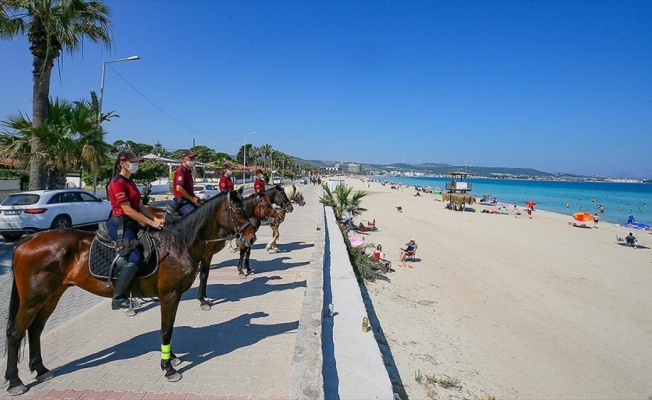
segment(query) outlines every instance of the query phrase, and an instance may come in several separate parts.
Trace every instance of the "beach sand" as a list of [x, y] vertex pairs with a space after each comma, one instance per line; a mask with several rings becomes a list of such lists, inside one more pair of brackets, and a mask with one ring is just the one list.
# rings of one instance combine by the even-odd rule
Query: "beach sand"
[[[347, 178], [346, 184], [369, 193], [361, 202], [367, 210], [354, 221], [375, 220], [379, 230], [364, 235], [366, 242], [381, 243], [395, 271], [387, 275], [389, 281], [378, 280], [366, 286], [402, 382], [410, 398], [506, 398], [541, 399], [649, 398], [652, 394], [652, 248], [631, 249], [617, 244], [616, 237], [625, 237], [629, 231], [614, 224], [600, 222], [599, 229], [581, 229], [569, 225], [570, 216], [536, 210], [532, 218], [480, 213], [486, 206], [474, 205], [476, 212], [455, 212], [444, 209], [440, 195], [424, 194], [415, 198], [413, 189], [394, 190], [379, 183]], [[402, 264], [397, 261], [399, 250], [411, 238], [418, 243], [417, 261]], [[641, 245], [652, 247], [652, 235], [634, 231]]]

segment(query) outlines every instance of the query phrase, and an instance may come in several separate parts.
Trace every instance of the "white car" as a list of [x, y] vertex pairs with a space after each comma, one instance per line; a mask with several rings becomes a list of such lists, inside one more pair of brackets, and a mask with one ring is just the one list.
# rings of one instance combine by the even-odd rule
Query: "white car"
[[208, 200], [213, 197], [218, 195], [220, 192], [218, 188], [210, 184], [195, 184], [193, 188], [195, 196], [203, 200]]
[[0, 205], [0, 234], [7, 241], [16, 241], [23, 235], [49, 229], [78, 227], [96, 224], [109, 218], [111, 213], [111, 207], [110, 203], [94, 196], [89, 192], [79, 189], [60, 189], [56, 190], [40, 190], [19, 192], [9, 195]]
[[275, 184], [281, 184], [282, 180], [282, 178], [277, 176], [278, 177], [273, 177], [272, 183]]

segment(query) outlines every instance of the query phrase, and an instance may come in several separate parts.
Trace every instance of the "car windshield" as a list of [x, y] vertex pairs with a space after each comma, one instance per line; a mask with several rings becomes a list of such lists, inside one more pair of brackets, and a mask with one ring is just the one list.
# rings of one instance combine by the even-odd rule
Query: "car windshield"
[[4, 201], [0, 204], [4, 206], [27, 205], [32, 205], [37, 203], [40, 199], [40, 195], [36, 194], [16, 194], [8, 196]]

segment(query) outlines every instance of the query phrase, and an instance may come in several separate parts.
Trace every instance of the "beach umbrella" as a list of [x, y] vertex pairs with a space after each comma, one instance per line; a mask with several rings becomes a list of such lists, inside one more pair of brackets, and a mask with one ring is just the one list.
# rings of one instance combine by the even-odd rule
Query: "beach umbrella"
[[589, 214], [591, 213], [583, 212], [576, 212], [578, 213], [574, 213], [572, 217], [576, 220], [580, 222], [585, 222], [594, 220], [593, 219], [593, 215]]
[[534, 207], [537, 203], [533, 201], [528, 201], [524, 203], [526, 204], [526, 205], [530, 207]]
[[631, 229], [644, 230], [652, 232], [652, 225], [644, 223], [639, 223], [633, 222], [635, 223], [627, 223], [622, 225], [622, 227], [630, 228]]

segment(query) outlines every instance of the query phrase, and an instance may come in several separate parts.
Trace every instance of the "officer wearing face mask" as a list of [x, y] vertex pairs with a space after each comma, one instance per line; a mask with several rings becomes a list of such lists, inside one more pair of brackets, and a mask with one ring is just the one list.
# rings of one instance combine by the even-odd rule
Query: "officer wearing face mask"
[[234, 185], [231, 179], [232, 174], [232, 170], [230, 166], [229, 165], [225, 165], [224, 167], [223, 174], [219, 182], [219, 190], [222, 192], [226, 192], [234, 190]]
[[184, 150], [182, 158], [182, 164], [177, 169], [174, 174], [173, 184], [174, 200], [179, 215], [184, 216], [194, 211], [200, 202], [198, 197], [195, 196], [194, 191], [194, 183], [192, 175], [192, 169], [195, 165], [195, 160], [196, 154], [190, 150]]
[[163, 219], [158, 219], [141, 204], [141, 193], [130, 176], [138, 171], [138, 162], [143, 159], [135, 156], [131, 151], [121, 151], [118, 156], [114, 167], [113, 176], [107, 188], [107, 193], [112, 209], [111, 216], [106, 224], [107, 230], [112, 240], [116, 242], [121, 250], [121, 262], [116, 262], [120, 270], [114, 289], [112, 304], [112, 309], [129, 308], [130, 302], [125, 294], [131, 281], [143, 260], [143, 249], [140, 244], [136, 245], [131, 242], [136, 239], [141, 226], [149, 226], [159, 229], [163, 227]]

